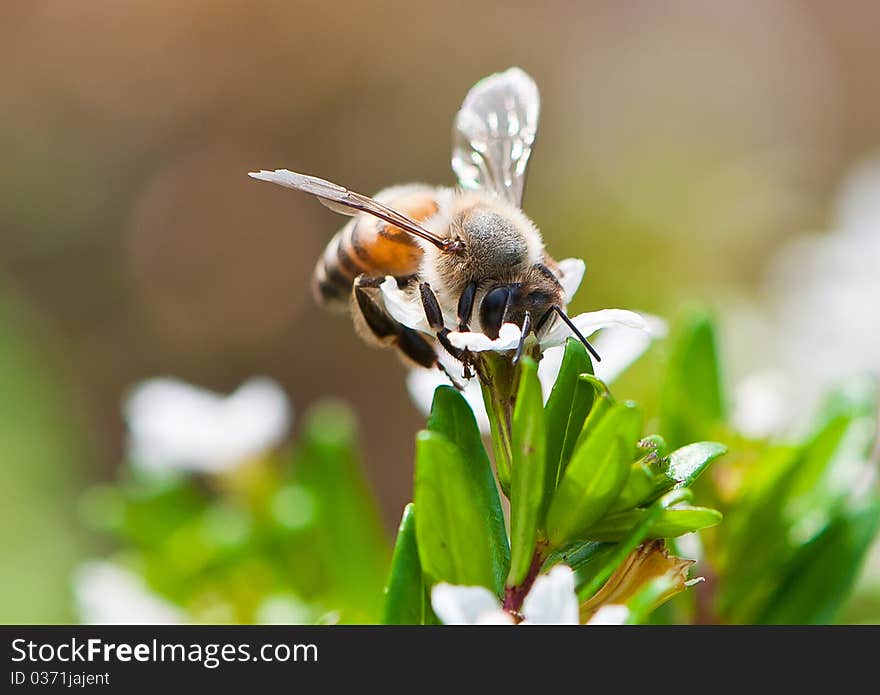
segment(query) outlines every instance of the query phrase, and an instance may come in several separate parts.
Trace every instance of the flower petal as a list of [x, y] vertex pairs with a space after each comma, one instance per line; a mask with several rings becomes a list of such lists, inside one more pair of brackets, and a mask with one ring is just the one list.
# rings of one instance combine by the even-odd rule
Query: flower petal
[[561, 277], [560, 282], [563, 288], [564, 294], [564, 301], [566, 305], [571, 302], [581, 284], [585, 271], [585, 264], [583, 260], [575, 258], [568, 258], [558, 262]]
[[488, 613], [482, 613], [476, 624], [479, 625], [508, 625], [512, 626], [516, 624], [511, 613], [501, 608], [495, 610]]
[[[649, 328], [647, 323], [641, 315], [631, 311], [619, 309], [607, 309], [579, 314], [572, 318], [572, 322], [584, 336], [588, 337], [593, 333], [601, 329], [616, 326], [624, 326], [647, 331]], [[572, 334], [570, 328], [563, 322], [558, 319], [540, 342], [543, 349], [564, 343], [566, 338]]]
[[538, 366], [538, 376], [541, 384], [543, 401], [546, 404], [549, 398], [561, 367], [565, 349], [563, 345], [558, 345], [553, 347], [548, 348], [542, 352], [542, 356]]
[[428, 325], [424, 310], [420, 300], [415, 294], [405, 292], [399, 288], [394, 277], [387, 275], [385, 280], [381, 283], [380, 289], [387, 312], [397, 321], [405, 326], [421, 332], [433, 333]]
[[222, 414], [224, 431], [234, 433], [234, 439], [230, 437], [226, 442], [226, 459], [237, 462], [259, 454], [275, 446], [283, 440], [287, 433], [292, 419], [292, 410], [284, 390], [274, 380], [264, 377], [257, 377], [248, 380], [224, 400]]
[[551, 569], [549, 573], [538, 577], [524, 600], [522, 611], [526, 624], [579, 624], [579, 605], [577, 596], [575, 592], [574, 573], [567, 565], [557, 565]]
[[448, 339], [453, 346], [460, 349], [468, 349], [472, 352], [480, 352], [489, 350], [496, 351], [503, 351], [514, 350], [518, 345], [521, 333], [521, 329], [514, 324], [504, 323], [499, 330], [499, 337], [493, 340], [483, 333], [477, 332], [463, 332], [453, 331], [448, 334]]
[[[435, 389], [442, 385], [451, 386], [452, 384], [448, 377], [438, 369], [413, 368], [407, 376], [407, 387], [411, 398], [418, 409], [423, 415], [428, 416], [430, 413]], [[477, 424], [482, 434], [490, 434], [491, 428], [478, 379], [474, 378], [466, 381], [461, 392], [476, 417]]]
[[431, 601], [433, 610], [443, 623], [449, 625], [470, 625], [479, 624], [485, 619], [491, 619], [492, 615], [501, 609], [500, 603], [495, 595], [485, 587], [475, 586], [459, 586], [446, 583], [439, 583], [431, 590]]
[[645, 353], [654, 340], [665, 337], [668, 331], [666, 324], [662, 319], [651, 315], [641, 315], [648, 327], [644, 328], [635, 328], [625, 325], [618, 325], [602, 329], [591, 343], [603, 359], [594, 365], [595, 376], [607, 383], [611, 383], [623, 372]]
[[600, 608], [587, 623], [589, 625], [621, 625], [625, 624], [629, 617], [630, 613], [629, 609], [623, 605], [606, 605]]

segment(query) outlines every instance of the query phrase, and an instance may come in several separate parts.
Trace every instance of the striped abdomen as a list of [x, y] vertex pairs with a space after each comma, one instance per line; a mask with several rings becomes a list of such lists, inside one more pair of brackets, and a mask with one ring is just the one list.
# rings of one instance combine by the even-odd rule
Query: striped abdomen
[[[354, 280], [358, 275], [365, 274], [371, 277], [383, 277], [387, 275], [402, 277], [418, 272], [423, 250], [412, 235], [383, 221], [365, 214], [359, 214], [351, 219], [331, 240], [316, 265], [313, 284], [317, 301], [326, 305], [347, 306]], [[432, 187], [413, 185], [389, 189], [376, 195], [375, 199], [416, 221], [423, 221], [438, 212], [436, 191]]]

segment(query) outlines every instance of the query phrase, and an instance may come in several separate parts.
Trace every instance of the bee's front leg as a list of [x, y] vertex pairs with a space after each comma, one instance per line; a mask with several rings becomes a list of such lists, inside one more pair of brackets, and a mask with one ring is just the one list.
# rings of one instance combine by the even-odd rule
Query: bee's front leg
[[427, 321], [431, 329], [435, 331], [439, 342], [446, 351], [456, 359], [462, 362], [464, 368], [463, 377], [468, 379], [473, 376], [470, 353], [466, 350], [459, 349], [452, 345], [447, 336], [450, 331], [445, 327], [442, 310], [436, 296], [428, 283], [422, 282], [419, 286], [420, 294]]
[[469, 325], [474, 306], [476, 292], [478, 285], [477, 281], [472, 281], [466, 287], [459, 299], [457, 309], [457, 316], [459, 323], [458, 331], [470, 331]]

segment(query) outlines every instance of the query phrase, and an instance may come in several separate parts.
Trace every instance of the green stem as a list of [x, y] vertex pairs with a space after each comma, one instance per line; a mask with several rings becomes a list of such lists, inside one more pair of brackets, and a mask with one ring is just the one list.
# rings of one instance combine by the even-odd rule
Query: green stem
[[512, 444], [511, 423], [516, 390], [517, 370], [510, 359], [494, 353], [483, 353], [474, 364], [479, 376], [484, 400], [490, 423], [493, 447], [499, 483], [504, 494], [509, 497], [512, 459]]

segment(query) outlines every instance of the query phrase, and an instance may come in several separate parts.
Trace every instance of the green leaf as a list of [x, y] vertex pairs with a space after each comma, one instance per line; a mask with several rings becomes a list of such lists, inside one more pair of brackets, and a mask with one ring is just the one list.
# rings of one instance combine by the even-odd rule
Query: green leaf
[[389, 578], [385, 592], [385, 603], [381, 624], [392, 625], [417, 625], [425, 623], [426, 594], [418, 552], [415, 525], [414, 505], [410, 503], [405, 507], [400, 525], [392, 558]]
[[626, 534], [615, 540], [620, 542], [602, 543], [599, 546], [611, 549], [597, 554], [600, 560], [591, 564], [589, 579], [584, 567], [579, 572], [583, 581], [577, 583], [578, 597], [585, 601], [598, 592], [618, 567], [636, 547], [646, 539], [652, 526], [667, 507], [689, 497], [690, 493], [675, 491], [658, 500], [650, 507], [640, 511], [644, 512], [628, 530]]
[[595, 388], [579, 378], [580, 374], [593, 372], [592, 364], [585, 348], [581, 342], [570, 337], [565, 344], [565, 350], [559, 372], [544, 410], [547, 424], [547, 473], [548, 483], [545, 489], [553, 489], [561, 472], [565, 469], [587, 416], [593, 404]]
[[705, 437], [716, 425], [724, 420], [727, 414], [727, 402], [721, 370], [714, 325], [710, 317], [703, 313], [694, 313], [681, 328], [668, 364], [661, 405], [661, 427], [671, 446], [680, 446], [688, 442]]
[[649, 618], [651, 614], [659, 605], [667, 600], [677, 591], [678, 581], [676, 577], [669, 575], [663, 575], [653, 579], [628, 600], [625, 605], [630, 612], [625, 624], [633, 625], [644, 624]]
[[[727, 447], [717, 442], [697, 442], [680, 448], [670, 454], [665, 462], [664, 471], [655, 478], [655, 489], [652, 494], [656, 497], [673, 488], [690, 487], [701, 474], [713, 461], [727, 452]], [[650, 499], [651, 495], [645, 498]]]
[[667, 457], [668, 446], [664, 438], [657, 434], [651, 434], [641, 439], [638, 445], [640, 449], [654, 452], [661, 459]]
[[776, 590], [766, 602], [756, 622], [763, 624], [827, 624], [834, 620], [850, 593], [866, 555], [880, 527], [880, 500], [875, 500], [869, 504], [838, 517], [818, 536], [798, 550], [789, 563]]
[[657, 478], [642, 459], [630, 465], [630, 471], [625, 484], [614, 504], [609, 508], [609, 513], [624, 511], [641, 505], [654, 494], [658, 483]]
[[530, 567], [536, 546], [540, 521], [552, 488], [548, 488], [546, 436], [546, 427], [540, 382], [537, 375], [537, 362], [525, 356], [521, 361], [520, 377], [512, 425], [513, 460], [511, 486], [511, 565], [507, 582], [508, 586], [517, 586], [524, 580]]
[[[591, 386], [595, 392], [592, 401], [592, 406], [585, 420], [582, 428], [575, 442], [574, 449], [577, 450], [596, 428], [615, 402], [607, 386], [600, 380], [589, 374], [581, 374], [578, 379], [585, 385]], [[558, 477], [560, 481], [564, 471], [560, 470]]]
[[467, 502], [483, 516], [483, 524], [489, 534], [491, 563], [495, 573], [495, 586], [500, 587], [506, 578], [510, 564], [510, 546], [506, 531], [504, 515], [489, 458], [485, 450], [475, 417], [468, 403], [460, 393], [451, 387], [443, 386], [435, 391], [431, 413], [427, 423], [427, 429], [442, 434], [460, 449], [464, 456], [467, 472], [470, 476], [476, 495]]
[[495, 562], [492, 544], [493, 532], [485, 510], [477, 507], [473, 500], [479, 499], [480, 493], [471, 468], [472, 462], [467, 461], [464, 452], [445, 436], [437, 432], [426, 430], [417, 434], [416, 441], [415, 493], [417, 546], [422, 570], [431, 583], [442, 581], [462, 585], [479, 585], [490, 589], [501, 595], [503, 585]]
[[698, 442], [682, 447], [669, 454], [666, 475], [675, 483], [676, 487], [689, 487], [708, 466], [714, 460], [727, 452], [727, 447], [717, 442]]
[[870, 454], [876, 434], [875, 390], [870, 380], [861, 384], [852, 381], [832, 393], [823, 406], [816, 430], [802, 446], [774, 446], [763, 449], [758, 458], [746, 471], [740, 495], [721, 530], [719, 541], [722, 552], [716, 564], [727, 578], [718, 595], [718, 609], [727, 619], [739, 622], [753, 622], [764, 614], [778, 584], [785, 581], [788, 565], [801, 547], [825, 532], [848, 507], [848, 498], [872, 465]]
[[[685, 505], [678, 506], [663, 510], [652, 522], [645, 537], [650, 539], [675, 537], [719, 524], [723, 515], [715, 509]], [[591, 540], [604, 541], [617, 541], [625, 537], [630, 530], [645, 521], [650, 515], [650, 509], [637, 508], [626, 512], [609, 515], [585, 531], [583, 535]]]
[[375, 499], [371, 493], [358, 459], [354, 419], [349, 409], [341, 403], [327, 402], [313, 407], [305, 416], [301, 440], [294, 467], [295, 482], [302, 487], [314, 504], [314, 520], [309, 528], [314, 537], [314, 551], [323, 581], [323, 592], [343, 610], [343, 621], [377, 621], [382, 611], [382, 592], [388, 573], [389, 549]]
[[651, 526], [664, 509], [690, 499], [691, 491], [681, 490], [671, 492], [653, 503], [637, 525], [632, 528], [627, 536], [618, 542], [581, 541], [553, 553], [548, 558], [542, 570], [546, 572], [552, 566], [559, 563], [568, 565], [575, 573], [576, 590], [581, 601], [586, 601], [601, 589], [614, 572], [636, 547], [646, 539]]
[[576, 578], [576, 586], [580, 586], [590, 580], [595, 573], [594, 568], [603, 562], [616, 548], [618, 544], [589, 541], [578, 541], [550, 553], [542, 566], [541, 573], [545, 573], [556, 564], [565, 564], [575, 572]]
[[611, 406], [592, 431], [579, 443], [552, 499], [547, 516], [547, 532], [552, 545], [558, 546], [582, 536], [582, 532], [597, 522], [612, 505], [625, 485], [641, 426], [641, 413], [633, 404], [619, 403]]

